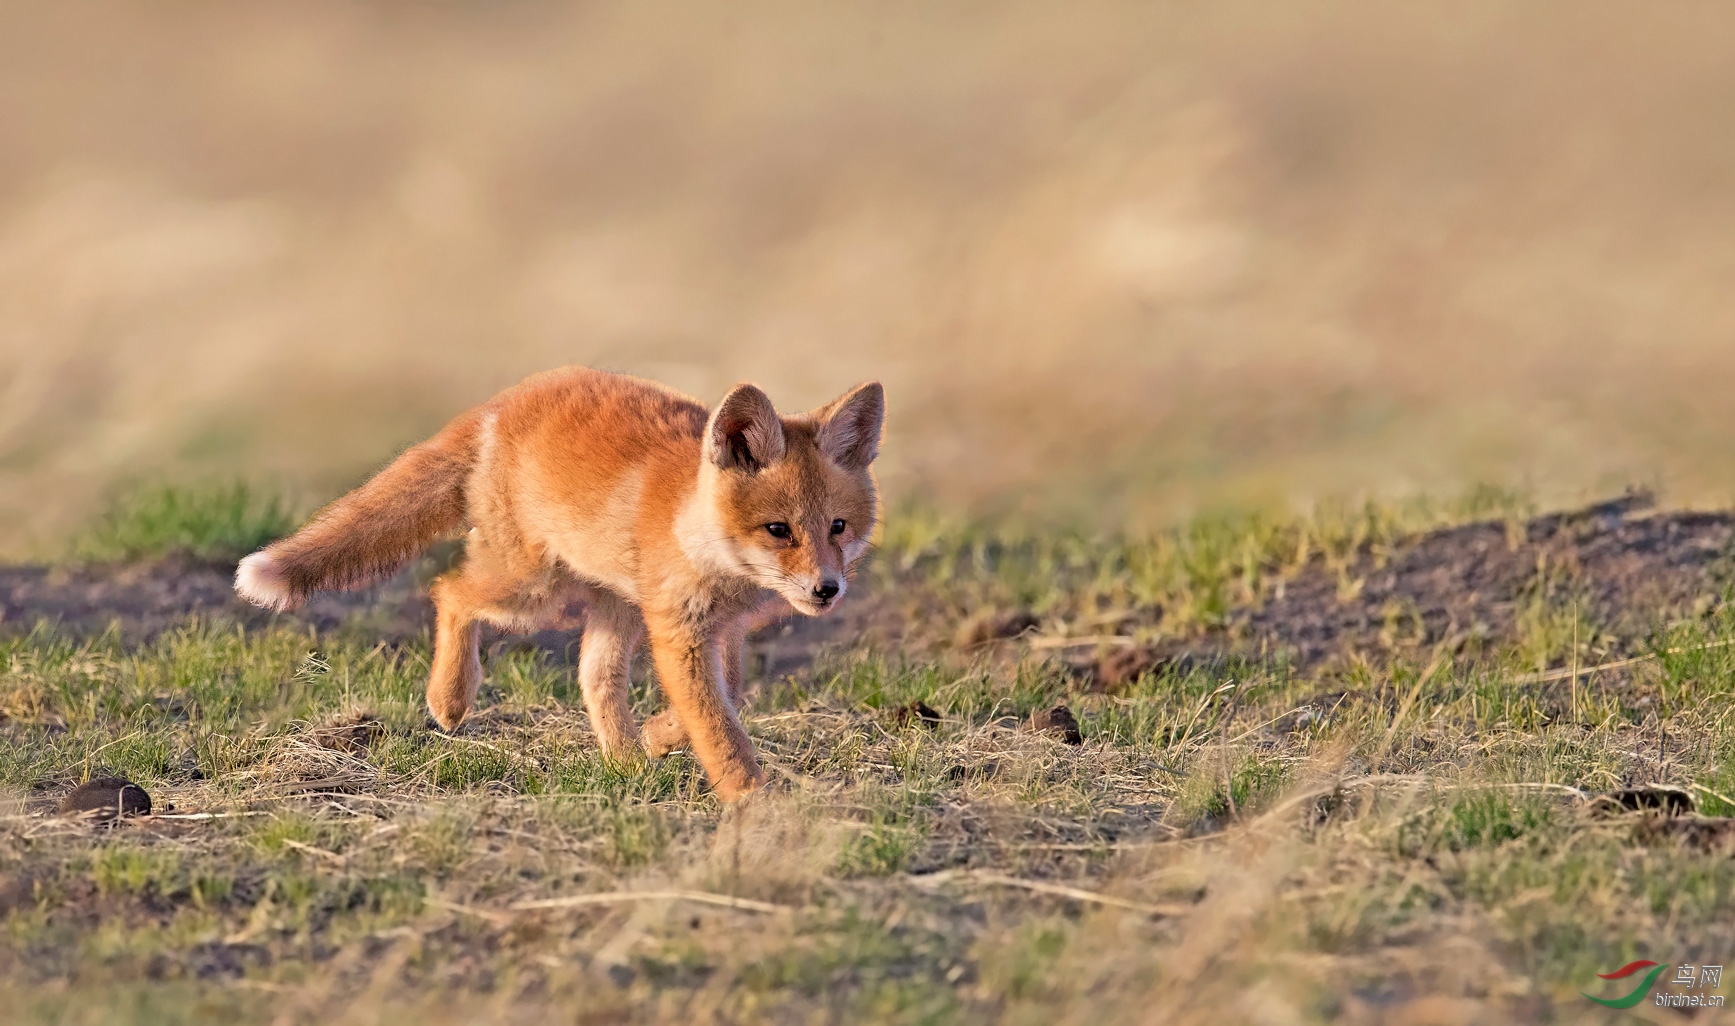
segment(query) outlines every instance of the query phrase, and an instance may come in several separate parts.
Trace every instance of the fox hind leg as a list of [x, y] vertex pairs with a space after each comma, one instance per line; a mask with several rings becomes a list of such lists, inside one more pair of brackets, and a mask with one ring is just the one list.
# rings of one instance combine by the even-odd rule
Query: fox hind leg
[[630, 605], [612, 597], [595, 597], [586, 611], [585, 624], [580, 640], [579, 680], [593, 729], [606, 756], [624, 760], [640, 757], [640, 736], [630, 705], [630, 663], [644, 630], [639, 615]]
[[479, 650], [480, 622], [484, 620], [515, 630], [519, 621], [531, 621], [547, 601], [546, 597], [529, 593], [519, 575], [494, 570], [485, 560], [475, 559], [436, 580], [430, 592], [436, 607], [435, 651], [427, 692], [428, 709], [443, 729], [454, 730], [472, 707], [484, 675]]
[[450, 732], [461, 723], [474, 701], [483, 676], [479, 650], [480, 631], [475, 609], [460, 578], [446, 577], [435, 582], [432, 591], [436, 609], [436, 624], [434, 654], [427, 692], [427, 703], [430, 713], [443, 729]]

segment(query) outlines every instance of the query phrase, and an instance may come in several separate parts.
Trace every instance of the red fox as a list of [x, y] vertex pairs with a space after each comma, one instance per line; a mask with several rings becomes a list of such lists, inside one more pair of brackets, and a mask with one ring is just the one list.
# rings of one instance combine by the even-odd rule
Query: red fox
[[[478, 647], [480, 621], [521, 632], [562, 624], [569, 603], [584, 604], [579, 676], [587, 711], [604, 753], [623, 759], [690, 746], [720, 798], [731, 802], [763, 783], [763, 773], [740, 721], [742, 648], [748, 631], [792, 610], [818, 617], [836, 608], [867, 549], [880, 509], [871, 466], [878, 454], [884, 415], [883, 389], [872, 381], [805, 415], [780, 417], [763, 390], [739, 384], [709, 414], [702, 403], [649, 381], [582, 368], [566, 368], [533, 376], [452, 421], [432, 438], [407, 450], [372, 479], [320, 511], [300, 531], [241, 560], [234, 584], [241, 597], [269, 609], [291, 609], [316, 591], [351, 589], [392, 574], [439, 537], [467, 526], [464, 562], [433, 583], [437, 633], [426, 702], [444, 729], [456, 729], [471, 708], [483, 676]], [[629, 706], [628, 673], [631, 657], [645, 634], [669, 708], [647, 720], [642, 738]]]

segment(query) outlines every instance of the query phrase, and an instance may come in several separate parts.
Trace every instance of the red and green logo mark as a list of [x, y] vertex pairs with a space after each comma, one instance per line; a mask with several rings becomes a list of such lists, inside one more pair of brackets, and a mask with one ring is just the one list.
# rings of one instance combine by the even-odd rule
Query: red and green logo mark
[[1603, 999], [1580, 992], [1588, 999], [1600, 1005], [1614, 1009], [1629, 1009], [1643, 1001], [1658, 977], [1667, 967], [1650, 960], [1640, 960], [1632, 962], [1613, 972], [1604, 974], [1598, 974], [1599, 978], [1607, 980], [1618, 980], [1627, 978], [1644, 969], [1651, 969], [1634, 990], [1622, 997], [1613, 999]]

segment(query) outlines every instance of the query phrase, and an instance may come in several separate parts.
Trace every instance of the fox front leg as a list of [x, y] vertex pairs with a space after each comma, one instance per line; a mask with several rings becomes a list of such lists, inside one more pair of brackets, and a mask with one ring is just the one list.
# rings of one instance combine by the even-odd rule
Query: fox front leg
[[686, 730], [692, 750], [720, 798], [731, 802], [763, 784], [764, 776], [749, 739], [724, 693], [723, 640], [719, 633], [702, 634], [671, 618], [648, 617], [652, 656], [662, 688], [676, 717]]
[[[751, 625], [744, 620], [721, 632], [721, 656], [723, 672], [724, 695], [730, 707], [738, 715], [743, 706], [745, 638]], [[652, 757], [660, 758], [690, 745], [687, 729], [672, 705], [644, 721], [643, 737], [646, 750]]]

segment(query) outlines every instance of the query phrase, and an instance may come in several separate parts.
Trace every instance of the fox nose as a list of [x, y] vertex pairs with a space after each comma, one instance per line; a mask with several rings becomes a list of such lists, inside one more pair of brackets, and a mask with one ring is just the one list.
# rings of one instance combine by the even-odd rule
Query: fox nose
[[813, 588], [812, 595], [819, 603], [824, 604], [828, 603], [840, 593], [840, 586], [835, 581], [824, 581]]

